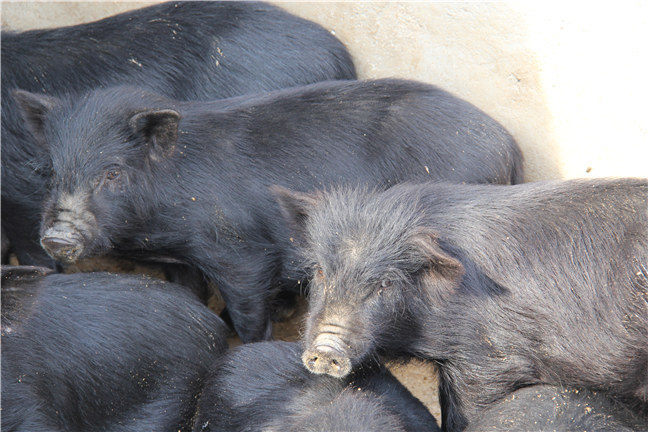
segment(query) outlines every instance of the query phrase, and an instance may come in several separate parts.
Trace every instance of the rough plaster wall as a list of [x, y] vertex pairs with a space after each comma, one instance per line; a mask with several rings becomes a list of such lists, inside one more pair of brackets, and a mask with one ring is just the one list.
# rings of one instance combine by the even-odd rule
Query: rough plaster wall
[[[470, 101], [504, 124], [518, 140], [525, 154], [528, 180], [598, 176], [648, 176], [648, 124], [643, 103], [648, 97], [648, 53], [643, 45], [648, 38], [648, 2], [627, 2], [613, 8], [610, 3], [460, 3], [306, 3], [286, 2], [278, 4], [293, 13], [320, 23], [334, 32], [347, 46], [353, 55], [361, 78], [396, 76], [416, 79], [439, 85]], [[2, 3], [2, 28], [23, 29], [72, 24], [95, 19], [150, 3], [102, 2], [98, 3]]]
[[[643, 46], [648, 39], [648, 3], [628, 2], [612, 7], [611, 3], [530, 3], [277, 3], [291, 12], [318, 22], [335, 33], [347, 46], [354, 57], [361, 78], [396, 76], [421, 80], [441, 86], [470, 101], [504, 124], [518, 140], [525, 154], [528, 180], [597, 176], [648, 176], [648, 123], [644, 101], [648, 100], [648, 53]], [[90, 21], [150, 3], [102, 2], [98, 3], [2, 3], [2, 28], [15, 30], [58, 26]], [[429, 365], [417, 363], [393, 368], [396, 375], [440, 418], [433, 373]], [[288, 325], [277, 326], [276, 336], [289, 340], [297, 336], [297, 318]]]

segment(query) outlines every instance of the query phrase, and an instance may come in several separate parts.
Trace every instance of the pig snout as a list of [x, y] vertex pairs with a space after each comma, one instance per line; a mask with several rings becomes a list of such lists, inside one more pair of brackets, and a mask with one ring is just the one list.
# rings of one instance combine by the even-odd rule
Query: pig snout
[[305, 367], [311, 372], [317, 374], [327, 374], [337, 378], [341, 378], [347, 375], [351, 370], [351, 362], [345, 351], [343, 342], [339, 338], [326, 334], [320, 334], [315, 339], [310, 348], [305, 351], [302, 357], [302, 361]]
[[74, 262], [81, 254], [83, 250], [82, 239], [80, 235], [73, 230], [62, 228], [54, 227], [46, 230], [41, 238], [40, 243], [47, 253], [55, 259], [65, 262]]
[[349, 359], [340, 352], [325, 346], [319, 346], [308, 350], [303, 355], [302, 360], [307, 369], [311, 372], [317, 374], [327, 374], [337, 378], [341, 378], [347, 375], [351, 369], [351, 363]]

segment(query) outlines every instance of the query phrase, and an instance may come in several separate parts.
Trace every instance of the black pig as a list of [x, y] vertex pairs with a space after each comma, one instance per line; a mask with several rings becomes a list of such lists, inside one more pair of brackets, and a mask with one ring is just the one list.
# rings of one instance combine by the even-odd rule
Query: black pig
[[226, 349], [225, 335], [227, 330], [220, 318], [204, 306], [185, 287], [145, 277], [121, 276], [102, 273], [48, 274], [51, 270], [40, 267], [2, 267], [2, 431], [190, 431], [203, 376], [215, 357]]
[[342, 380], [326, 376], [313, 375], [303, 368], [300, 358], [301, 348], [297, 343], [279, 342], [263, 342], [240, 346], [227, 353], [212, 367], [199, 401], [194, 432], [217, 431], [247, 432], [260, 431], [292, 432], [377, 431], [439, 431], [436, 420], [416, 398], [383, 367], [368, 368]]
[[123, 13], [96, 22], [60, 28], [28, 31], [20, 33], [2, 32], [1, 44], [2, 146], [2, 224], [9, 236], [20, 264], [51, 265], [51, 261], [39, 245], [40, 215], [51, 168], [43, 155], [41, 143], [23, 123], [18, 107], [9, 94], [15, 88], [44, 93], [54, 96], [70, 93], [82, 93], [94, 88], [119, 84], [138, 85], [179, 100], [208, 100], [266, 91], [327, 80], [355, 78], [354, 66], [344, 46], [324, 28], [268, 4], [248, 2], [171, 2]]
[[585, 431], [590, 432], [631, 432], [648, 430], [648, 424], [622, 404], [599, 393], [580, 389], [564, 389], [553, 386], [538, 385], [519, 389], [479, 414], [479, 419], [467, 427], [466, 432], [485, 432], [508, 431], [541, 432]]
[[384, 186], [408, 179], [447, 179], [456, 181], [511, 183], [521, 179], [521, 155], [515, 142], [501, 126], [474, 107], [431, 85], [399, 80], [327, 82], [260, 95], [197, 103], [178, 102], [131, 87], [118, 87], [90, 93], [81, 98], [57, 100], [24, 92], [16, 93], [52, 160], [53, 178], [41, 227], [41, 243], [58, 260], [70, 261], [115, 250], [125, 253], [141, 252], [183, 259], [219, 286], [238, 334], [246, 342], [269, 337], [268, 300], [279, 286], [304, 277], [300, 264], [292, 261], [290, 236], [268, 187], [275, 183], [306, 191], [337, 183], [363, 183]]
[[542, 383], [586, 388], [609, 393], [645, 412], [648, 404], [648, 180], [634, 179], [528, 183], [511, 187], [443, 184], [400, 185], [383, 192], [341, 189], [321, 198], [279, 190], [279, 199], [292, 221], [305, 235], [310, 266], [314, 271], [305, 336], [304, 364], [311, 372], [342, 376], [375, 353], [427, 358], [439, 364], [444, 428], [459, 431], [479, 410], [520, 387]]

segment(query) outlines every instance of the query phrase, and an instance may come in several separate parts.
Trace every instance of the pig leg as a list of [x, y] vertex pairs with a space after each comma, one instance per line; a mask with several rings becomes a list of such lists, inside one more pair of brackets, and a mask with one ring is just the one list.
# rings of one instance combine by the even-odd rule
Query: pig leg
[[1, 247], [2, 259], [1, 263], [3, 264], [7, 264], [11, 245], [9, 240], [6, 235], [3, 229], [0, 226], [1, 234], [0, 233], [1, 241]]
[[[11, 245], [11, 250], [16, 256], [20, 265], [39, 266], [54, 268], [55, 266], [55, 262], [45, 251], [37, 241], [33, 239], [38, 239], [37, 234], [31, 235], [28, 237], [23, 235], [11, 236], [11, 231], [9, 227], [5, 232], [9, 233], [7, 239]], [[36, 227], [41, 222], [35, 221]]]
[[[218, 288], [224, 300], [233, 325], [241, 340], [245, 343], [271, 339], [272, 333], [272, 326], [270, 318], [270, 301], [273, 296], [271, 289], [274, 285], [271, 276], [273, 272], [272, 268], [261, 267], [260, 269], [247, 268], [235, 268], [231, 266], [224, 276], [216, 279]], [[246, 264], [250, 262], [242, 259], [241, 262]]]
[[39, 240], [40, 214], [33, 212], [31, 207], [28, 208], [21, 204], [10, 200], [6, 200], [4, 196], [2, 198], [2, 233], [3, 239], [7, 239], [11, 245], [11, 250], [16, 256], [20, 265], [44, 266], [54, 268], [54, 261], [45, 251], [40, 245]]
[[272, 327], [267, 308], [267, 301], [266, 297], [257, 293], [252, 295], [248, 292], [242, 293], [240, 289], [228, 289], [224, 285], [220, 285], [220, 291], [227, 305], [227, 310], [232, 321], [232, 323], [242, 342], [246, 343], [266, 340], [270, 340], [272, 335]]
[[273, 322], [280, 322], [287, 321], [295, 315], [297, 308], [298, 294], [292, 291], [286, 289], [282, 289], [271, 302], [271, 318]]
[[210, 296], [210, 290], [202, 274], [197, 270], [186, 265], [176, 264], [165, 264], [164, 269], [164, 273], [167, 280], [190, 288], [194, 293], [203, 303], [207, 304]]

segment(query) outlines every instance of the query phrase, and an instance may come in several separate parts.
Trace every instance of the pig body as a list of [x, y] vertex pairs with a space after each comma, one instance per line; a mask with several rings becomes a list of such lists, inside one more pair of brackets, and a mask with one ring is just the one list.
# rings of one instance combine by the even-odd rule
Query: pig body
[[55, 96], [72, 93], [79, 94], [95, 88], [121, 84], [137, 85], [179, 100], [208, 100], [266, 91], [327, 80], [355, 78], [354, 66], [344, 46], [324, 28], [267, 4], [250, 2], [170, 2], [119, 14], [99, 21], [67, 27], [2, 34], [2, 225], [8, 234], [20, 263], [30, 265], [51, 265], [51, 261], [39, 245], [39, 227], [42, 205], [51, 171], [40, 144], [23, 121], [10, 92], [17, 88]]
[[226, 348], [226, 327], [216, 315], [204, 306], [184, 287], [148, 278], [97, 273], [51, 274], [49, 269], [29, 266], [2, 268], [2, 431], [96, 431], [189, 430], [203, 376], [209, 366]]
[[569, 431], [607, 432], [632, 432], [648, 430], [648, 424], [625, 406], [599, 393], [580, 389], [564, 389], [554, 386], [539, 385], [522, 388], [512, 393], [479, 414], [479, 419], [468, 425], [466, 432], [522, 431], [528, 432]]
[[344, 376], [357, 363], [377, 352], [400, 356], [425, 357], [438, 363], [444, 428], [460, 431], [483, 408], [521, 387], [539, 384], [564, 385], [605, 392], [645, 413], [648, 400], [648, 181], [637, 179], [603, 180], [543, 182], [506, 187], [434, 184], [396, 186], [382, 193], [358, 189], [333, 192], [322, 198], [282, 191], [279, 196], [284, 208], [293, 209], [293, 224], [303, 226], [309, 266], [316, 271], [310, 292], [304, 363], [313, 372]]
[[473, 106], [433, 86], [403, 80], [378, 80], [363, 82], [342, 81], [322, 83], [270, 93], [208, 102], [179, 102], [127, 86], [93, 92], [81, 98], [52, 101], [33, 94], [17, 93], [26, 112], [48, 111], [41, 119], [34, 119], [32, 128], [42, 128], [42, 139], [49, 148], [54, 173], [41, 227], [42, 243], [56, 259], [68, 261], [109, 252], [149, 254], [183, 260], [218, 285], [236, 329], [244, 342], [269, 337], [268, 301], [280, 287], [294, 284], [305, 276], [293, 246], [291, 235], [268, 188], [275, 183], [306, 191], [338, 183], [386, 186], [408, 179], [446, 178], [453, 181], [510, 183], [520, 180], [522, 159], [517, 145], [502, 127]]
[[263, 342], [244, 345], [233, 349], [216, 362], [210, 373], [199, 401], [194, 431], [233, 431], [240, 432], [265, 431], [310, 431], [314, 432], [353, 431], [439, 431], [436, 420], [417, 399], [413, 396], [383, 367], [367, 368], [344, 380], [311, 374], [302, 366], [300, 358], [301, 347], [296, 343], [280, 342]]

